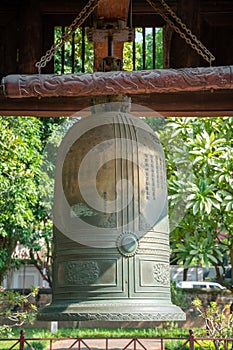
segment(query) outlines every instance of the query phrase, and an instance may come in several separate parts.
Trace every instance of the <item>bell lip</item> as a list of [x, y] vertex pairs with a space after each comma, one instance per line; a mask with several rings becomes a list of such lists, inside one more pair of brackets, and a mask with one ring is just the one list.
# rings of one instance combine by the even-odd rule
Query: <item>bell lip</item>
[[100, 304], [95, 302], [67, 303], [69, 302], [61, 303], [55, 302], [41, 309], [38, 314], [37, 319], [47, 321], [66, 321], [70, 320], [91, 321], [91, 320], [98, 321], [186, 321], [186, 314], [181, 309], [181, 308], [171, 303], [161, 304], [163, 303], [158, 304], [147, 301], [144, 304], [143, 301], [136, 301], [118, 303], [120, 302], [118, 300], [115, 304], [112, 300], [109, 303], [105, 302]]

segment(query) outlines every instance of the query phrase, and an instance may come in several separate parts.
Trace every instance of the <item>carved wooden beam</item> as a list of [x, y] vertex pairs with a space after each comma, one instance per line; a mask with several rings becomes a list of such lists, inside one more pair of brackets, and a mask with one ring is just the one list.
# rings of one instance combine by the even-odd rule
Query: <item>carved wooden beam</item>
[[107, 72], [83, 73], [64, 75], [9, 75], [2, 79], [2, 85], [5, 96], [12, 98], [67, 96], [91, 96], [108, 95], [127, 94], [131, 95], [140, 94], [161, 93], [189, 91], [217, 90], [222, 89], [233, 89], [233, 66], [224, 66], [220, 67], [198, 68], [171, 69], [138, 71], [129, 72], [127, 71]]

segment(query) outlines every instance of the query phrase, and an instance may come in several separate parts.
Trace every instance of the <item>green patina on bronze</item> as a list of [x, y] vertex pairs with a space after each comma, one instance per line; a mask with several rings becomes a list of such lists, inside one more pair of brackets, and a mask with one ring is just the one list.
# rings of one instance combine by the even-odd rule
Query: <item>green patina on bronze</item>
[[[99, 320], [122, 321], [160, 321], [185, 320], [185, 315], [181, 309], [171, 303], [169, 261], [169, 229], [167, 213], [167, 193], [165, 164], [163, 150], [157, 137], [150, 128], [141, 121], [118, 109], [100, 112], [101, 108], [95, 114], [80, 121], [72, 127], [65, 137], [60, 147], [58, 156], [63, 154], [63, 160], [57, 163], [55, 193], [54, 251], [53, 294], [52, 304], [40, 311], [39, 319], [54, 320]], [[87, 192], [87, 199], [92, 193], [92, 171], [96, 182], [96, 187], [99, 197], [100, 209], [93, 208], [86, 199], [86, 194], [80, 190], [79, 175], [83, 164], [83, 187]], [[98, 150], [98, 157], [90, 153], [96, 146]], [[107, 153], [111, 150], [115, 154], [110, 161]], [[110, 210], [110, 203], [115, 202], [115, 210]], [[82, 163], [88, 154], [90, 162]], [[96, 171], [96, 163], [100, 162], [100, 168]], [[125, 207], [123, 201], [128, 201]], [[128, 180], [124, 184], [121, 180]]]

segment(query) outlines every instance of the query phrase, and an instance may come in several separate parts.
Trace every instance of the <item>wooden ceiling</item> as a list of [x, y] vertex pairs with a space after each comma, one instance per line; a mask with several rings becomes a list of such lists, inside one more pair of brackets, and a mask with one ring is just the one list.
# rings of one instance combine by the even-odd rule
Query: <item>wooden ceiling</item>
[[[53, 25], [69, 25], [87, 2], [83, 0], [1, 0], [0, 5], [0, 78], [10, 74], [36, 74], [35, 63], [53, 43]], [[179, 0], [175, 1], [165, 0], [216, 57], [215, 66], [226, 66], [233, 65], [233, 0]], [[196, 115], [204, 116], [233, 115], [233, 95], [232, 90], [226, 89], [220, 91], [214, 90], [195, 92], [188, 92], [156, 93], [136, 95], [132, 96], [132, 102], [151, 108], [164, 115], [181, 115], [185, 116]], [[149, 27], [153, 26], [164, 27], [165, 37], [165, 49], [164, 56], [166, 68], [195, 67], [209, 65], [199, 56], [177, 35], [169, 28], [159, 14], [155, 13], [145, 0], [132, 0], [132, 23], [134, 27], [143, 26]], [[18, 99], [11, 99], [4, 96], [3, 91], [0, 91], [0, 115], [29, 115], [48, 116], [71, 115], [81, 109], [90, 106], [91, 97], [62, 97]], [[51, 63], [44, 72], [53, 73]], [[92, 19], [86, 20], [86, 25], [90, 26]]]

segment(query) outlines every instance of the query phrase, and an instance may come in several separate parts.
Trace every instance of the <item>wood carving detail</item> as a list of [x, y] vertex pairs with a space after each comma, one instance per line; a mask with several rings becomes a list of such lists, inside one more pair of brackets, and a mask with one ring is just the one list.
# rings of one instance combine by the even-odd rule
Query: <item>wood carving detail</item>
[[84, 73], [61, 75], [10, 75], [3, 78], [2, 83], [5, 95], [12, 98], [37, 97], [68, 96], [91, 96], [106, 95], [129, 94], [137, 94], [188, 91], [195, 91], [215, 89], [233, 89], [233, 66], [224, 66], [222, 67], [194, 68], [153, 70], [141, 71], [123, 71]]

